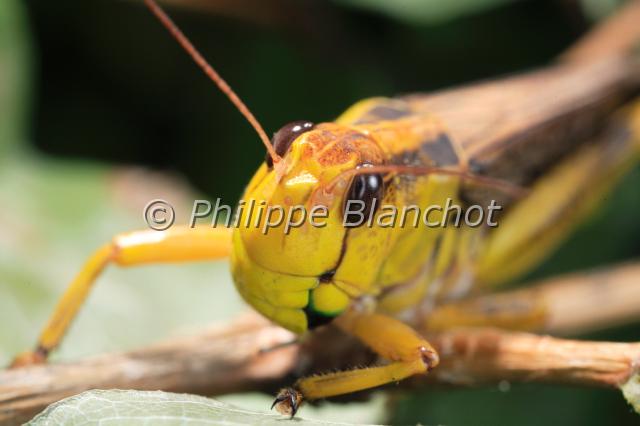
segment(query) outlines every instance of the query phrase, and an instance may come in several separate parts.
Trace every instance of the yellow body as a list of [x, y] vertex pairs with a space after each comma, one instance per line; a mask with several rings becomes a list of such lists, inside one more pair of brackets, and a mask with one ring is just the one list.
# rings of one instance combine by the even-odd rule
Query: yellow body
[[[314, 399], [358, 391], [427, 372], [438, 365], [440, 359], [434, 348], [411, 327], [414, 323], [436, 330], [458, 325], [494, 325], [517, 328], [534, 328], [545, 322], [545, 306], [531, 303], [527, 312], [490, 314], [463, 303], [438, 308], [439, 300], [457, 298], [515, 278], [544, 258], [585, 214], [598, 204], [605, 191], [639, 158], [640, 101], [609, 118], [609, 110], [599, 111], [605, 128], [587, 144], [571, 122], [558, 134], [576, 138], [574, 146], [583, 146], [565, 158], [551, 157], [553, 166], [541, 171], [538, 179], [525, 182], [528, 195], [509, 201], [495, 228], [452, 225], [442, 210], [432, 211], [430, 220], [447, 226], [412, 226], [393, 221], [381, 226], [385, 208], [373, 209], [372, 226], [344, 227], [345, 202], [354, 193], [371, 196], [353, 183], [378, 167], [372, 184], [380, 206], [391, 206], [403, 214], [394, 217], [415, 220], [415, 213], [404, 213], [404, 207], [417, 206], [420, 212], [449, 203], [465, 206], [468, 187], [483, 180], [472, 178], [471, 160], [425, 103], [414, 97], [393, 99], [375, 98], [356, 103], [333, 123], [322, 123], [299, 134], [279, 154], [277, 144], [267, 145], [274, 165], [263, 164], [250, 181], [241, 202], [286, 209], [287, 217], [296, 221], [303, 213], [295, 209], [301, 206], [307, 214], [319, 206], [327, 209], [323, 227], [306, 220], [298, 227], [276, 226], [263, 233], [268, 219], [261, 209], [243, 209], [233, 230], [218, 228], [190, 228], [178, 226], [162, 232], [146, 230], [116, 236], [92, 255], [67, 289], [42, 332], [35, 350], [16, 357], [13, 366], [42, 362], [61, 341], [99, 274], [110, 263], [127, 266], [149, 263], [231, 258], [231, 270], [237, 289], [247, 302], [269, 319], [299, 334], [328, 321], [359, 339], [387, 361], [381, 365], [302, 378], [279, 394], [275, 404], [280, 411], [293, 415], [303, 399]], [[542, 105], [521, 104], [511, 116], [508, 104], [475, 131], [485, 133], [495, 120], [511, 120], [500, 135], [508, 138], [517, 127], [525, 138], [527, 131], [542, 123]], [[255, 118], [152, 0], [145, 0], [155, 14], [268, 142]], [[525, 86], [506, 83], [490, 91], [495, 98], [510, 87], [522, 97], [531, 92], [532, 77], [520, 81]], [[558, 90], [576, 88], [561, 86], [572, 79], [557, 78]], [[487, 110], [483, 99], [477, 99], [475, 112]], [[568, 113], [552, 102], [549, 113]], [[581, 118], [593, 112], [574, 108]], [[601, 97], [603, 86], [591, 89]], [[589, 91], [585, 97], [581, 102], [592, 102]], [[480, 93], [468, 89], [465, 97]], [[534, 143], [525, 145], [529, 150], [537, 148]], [[449, 113], [456, 107], [446, 103]], [[466, 123], [455, 123], [464, 129]]]
[[[396, 315], [420, 309], [422, 314], [440, 298], [459, 298], [472, 289], [505, 281], [526, 271], [554, 247], [592, 203], [611, 183], [613, 175], [621, 175], [637, 157], [637, 146], [629, 140], [603, 157], [603, 147], [588, 147], [572, 161], [556, 166], [546, 178], [538, 180], [532, 193], [504, 213], [497, 228], [454, 226], [434, 227], [420, 226], [379, 226], [344, 228], [342, 212], [350, 177], [339, 177], [360, 164], [430, 166], [466, 172], [465, 152], [446, 137], [446, 130], [437, 119], [402, 100], [377, 98], [359, 102], [333, 123], [322, 124], [298, 137], [274, 170], [263, 164], [248, 185], [243, 200], [283, 206], [303, 205], [308, 212], [318, 203], [328, 207], [327, 227], [315, 227], [309, 221], [285, 234], [284, 227], [272, 229], [265, 236], [260, 226], [238, 226], [233, 233], [232, 272], [237, 288], [244, 298], [260, 312], [279, 324], [297, 333], [303, 333], [309, 327], [305, 310], [332, 318], [345, 311], [353, 301], [367, 300], [367, 310]], [[400, 173], [390, 173], [385, 176], [386, 187], [381, 204], [394, 205], [401, 212], [404, 206], [417, 205], [423, 210], [432, 205], [444, 206], [448, 198], [460, 205], [461, 177], [435, 173], [413, 176]], [[240, 223], [262, 223], [254, 211], [244, 211]], [[530, 214], [531, 206], [548, 205], [545, 214]], [[435, 210], [430, 218], [436, 221], [443, 214]], [[340, 182], [327, 190], [327, 184], [337, 178]], [[330, 270], [331, 280], [321, 279]], [[413, 220], [414, 214], [409, 212], [407, 224]], [[602, 172], [596, 176], [592, 171], [597, 168]]]
[[[402, 320], [407, 319], [435, 330], [458, 325], [493, 325], [516, 328], [535, 328], [545, 322], [544, 307], [532, 303], [529, 312], [490, 316], [460, 304], [433, 310], [440, 298], [458, 298], [468, 293], [515, 277], [540, 261], [639, 157], [640, 103], [628, 108], [612, 120], [612, 129], [551, 169], [531, 185], [529, 195], [512, 203], [500, 218], [497, 228], [456, 226], [430, 227], [420, 226], [376, 226], [383, 210], [376, 211], [373, 226], [343, 227], [343, 208], [353, 176], [348, 173], [363, 164], [421, 167], [437, 167], [441, 171], [467, 172], [465, 153], [446, 136], [446, 130], [438, 120], [407, 100], [373, 99], [358, 103], [333, 123], [321, 124], [295, 138], [280, 162], [270, 168], [264, 163], [250, 182], [242, 200], [270, 206], [304, 206], [308, 212], [318, 205], [327, 207], [326, 226], [318, 227], [307, 221], [285, 233], [284, 225], [262, 232], [266, 217], [251, 209], [243, 209], [235, 228], [191, 228], [177, 226], [162, 232], [147, 230], [118, 235], [90, 258], [64, 294], [39, 339], [35, 351], [25, 353], [14, 359], [13, 367], [43, 361], [60, 342], [100, 272], [110, 263], [126, 266], [147, 263], [230, 258], [233, 277], [240, 294], [262, 314], [296, 333], [304, 333], [318, 317], [332, 321], [345, 332], [358, 337], [389, 363], [299, 379], [293, 387], [282, 390], [275, 402], [280, 411], [293, 415], [303, 399], [315, 399], [357, 391], [427, 372], [438, 365], [439, 357], [429, 343]], [[384, 188], [381, 203], [397, 207], [443, 205], [448, 198], [460, 204], [464, 177], [440, 172], [416, 174], [390, 171], [384, 174]], [[431, 220], [442, 219], [442, 214], [434, 211]]]
[[[437, 119], [401, 100], [373, 99], [356, 104], [334, 123], [323, 124], [297, 138], [282, 159], [272, 170], [263, 165], [251, 181], [242, 199], [264, 201], [266, 205], [303, 205], [310, 211], [318, 202], [329, 208], [327, 227], [315, 227], [308, 223], [286, 235], [281, 228], [264, 235], [256, 228], [240, 226], [233, 231], [232, 272], [238, 290], [249, 303], [270, 319], [299, 334], [313, 326], [310, 316], [335, 317], [337, 326], [357, 337], [391, 363], [379, 367], [359, 369], [302, 378], [290, 389], [282, 390], [275, 402], [281, 412], [293, 415], [302, 399], [315, 399], [377, 386], [428, 371], [438, 365], [438, 356], [430, 344], [397, 319], [411, 318], [411, 322], [436, 330], [458, 325], [489, 325], [525, 329], [541, 328], [546, 320], [544, 307], [532, 302], [526, 312], [489, 315], [466, 309], [464, 305], [432, 311], [440, 298], [453, 298], [515, 278], [543, 259], [599, 200], [607, 189], [639, 158], [639, 103], [615, 119], [614, 130], [604, 132], [595, 143], [587, 145], [571, 157], [552, 167], [543, 177], [533, 182], [528, 195], [517, 201], [505, 211], [497, 228], [457, 226], [432, 227], [406, 226], [345, 228], [341, 221], [349, 181], [340, 177], [362, 163], [435, 167], [467, 172], [465, 154], [446, 137], [446, 131]], [[386, 184], [382, 202], [396, 207], [444, 205], [447, 198], [461, 203], [462, 177], [438, 173], [412, 175], [391, 172], [385, 176]], [[251, 213], [245, 212], [243, 219], [255, 220]]]
[[[531, 157], [547, 156], [548, 162], [531, 162], [533, 168], [545, 166], [526, 181], [527, 196], [510, 200], [496, 227], [454, 226], [442, 210], [434, 210], [429, 219], [447, 226], [414, 226], [391, 221], [382, 226], [385, 208], [373, 209], [372, 226], [344, 227], [345, 205], [349, 197], [376, 198], [380, 206], [390, 206], [403, 213], [394, 219], [415, 219], [415, 213], [404, 214], [404, 207], [416, 206], [420, 212], [450, 203], [467, 207], [469, 185], [484, 181], [470, 171], [473, 161], [428, 107], [433, 98], [374, 98], [357, 103], [334, 122], [307, 127], [279, 146], [276, 133], [272, 145], [251, 113], [153, 0], [144, 1], [197, 63], [239, 109], [265, 142], [271, 157], [253, 176], [240, 203], [285, 209], [287, 218], [298, 223], [303, 211], [310, 214], [319, 206], [327, 209], [323, 227], [306, 220], [291, 228], [280, 225], [263, 232], [269, 220], [262, 209], [244, 208], [233, 229], [176, 227], [160, 232], [148, 230], [118, 235], [91, 256], [67, 289], [41, 333], [36, 348], [15, 358], [13, 367], [42, 362], [61, 341], [100, 273], [108, 265], [132, 266], [147, 263], [218, 259], [230, 256], [233, 279], [242, 297], [263, 315], [298, 334], [330, 320], [343, 331], [358, 338], [387, 362], [380, 365], [305, 377], [280, 392], [273, 406], [293, 416], [302, 401], [338, 395], [395, 382], [437, 367], [440, 355], [412, 326], [435, 330], [461, 325], [469, 326], [488, 325], [523, 329], [540, 327], [546, 320], [544, 301], [529, 301], [525, 310], [489, 312], [471, 302], [437, 306], [440, 299], [460, 298], [472, 291], [480, 291], [520, 275], [548, 254], [629, 167], [638, 160], [640, 139], [640, 101], [611, 117], [606, 95], [613, 89], [606, 78], [592, 86], [582, 84], [596, 76], [579, 59], [593, 49], [611, 60], [608, 74], [627, 83], [619, 63], [603, 42], [613, 38], [619, 54], [624, 54], [640, 34], [606, 25], [564, 60], [574, 64], [518, 80], [510, 79], [482, 90], [464, 89], [440, 100], [441, 113], [460, 130], [473, 130], [480, 138], [500, 125], [498, 146], [520, 139], [531, 143], [516, 146], [516, 169]], [[553, 131], [558, 138], [574, 138], [565, 146], [560, 142], [549, 151], [535, 152], [546, 131]], [[511, 102], [533, 94], [554, 75], [554, 86], [543, 96], [514, 106]], [[458, 115], [455, 103], [476, 97], [464, 114]], [[629, 22], [637, 22], [637, 4], [629, 7]], [[592, 120], [600, 127], [587, 134], [581, 129]], [[480, 150], [493, 147], [485, 139]]]

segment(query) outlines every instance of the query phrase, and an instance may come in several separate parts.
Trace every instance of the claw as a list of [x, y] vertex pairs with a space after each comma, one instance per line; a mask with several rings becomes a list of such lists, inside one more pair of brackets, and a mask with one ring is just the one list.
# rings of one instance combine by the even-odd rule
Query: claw
[[283, 396], [279, 394], [278, 395], [274, 401], [271, 407], [270, 406], [271, 411], [275, 406], [281, 402], [282, 402], [287, 399], [286, 396]]
[[425, 363], [427, 367], [427, 371], [430, 371], [438, 365], [440, 361], [439, 356], [434, 350], [421, 347], [420, 350], [422, 358]]
[[11, 363], [8, 368], [10, 369], [42, 364], [46, 363], [47, 359], [48, 352], [43, 348], [38, 348], [34, 351], [30, 351], [24, 352], [15, 357]]
[[284, 415], [289, 415], [291, 419], [294, 417], [303, 400], [303, 396], [300, 392], [293, 388], [283, 388], [278, 394], [274, 402], [271, 407], [272, 410], [275, 407], [278, 412]]

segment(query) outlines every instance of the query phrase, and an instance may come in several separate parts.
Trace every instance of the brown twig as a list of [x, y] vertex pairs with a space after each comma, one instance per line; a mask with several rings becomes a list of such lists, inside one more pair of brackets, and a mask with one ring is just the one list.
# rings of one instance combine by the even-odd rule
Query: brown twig
[[600, 26], [590, 33], [581, 41], [569, 49], [561, 58], [566, 61], [582, 62], [587, 61], [593, 58], [599, 58], [614, 54], [623, 54], [637, 47], [638, 38], [640, 37], [640, 29], [637, 24], [640, 14], [640, 1], [636, 0], [631, 0], [617, 13], [611, 17]]
[[[0, 372], [0, 424], [12, 424], [27, 419], [50, 403], [88, 389], [99, 388], [156, 389], [212, 395], [249, 390], [272, 391], [280, 386], [290, 384], [293, 376], [376, 361], [371, 353], [350, 338], [332, 329], [323, 330], [300, 344], [287, 345], [270, 351], [262, 351], [291, 341], [292, 335], [254, 313], [226, 325], [215, 327], [197, 335], [177, 338], [131, 352], [108, 354], [70, 363], [39, 366]], [[430, 375], [407, 382], [406, 387], [427, 381], [450, 384], [478, 384], [502, 380], [565, 383], [611, 387], [622, 384], [634, 373], [640, 360], [640, 343], [582, 342], [486, 328], [458, 329], [428, 334], [441, 354], [442, 364]], [[640, 265], [627, 265], [601, 272], [558, 278], [533, 288], [502, 294], [500, 299], [522, 301], [522, 295], [549, 302], [544, 329], [551, 332], [581, 331], [637, 318], [640, 313]]]
[[502, 380], [513, 381], [565, 383], [611, 387], [618, 386], [626, 382], [636, 372], [640, 362], [640, 343], [620, 343], [567, 340], [527, 333], [501, 331], [489, 329], [461, 329], [436, 335], [434, 342], [440, 353], [443, 360], [442, 367], [434, 370], [435, 381], [456, 384], [474, 384], [497, 382]]

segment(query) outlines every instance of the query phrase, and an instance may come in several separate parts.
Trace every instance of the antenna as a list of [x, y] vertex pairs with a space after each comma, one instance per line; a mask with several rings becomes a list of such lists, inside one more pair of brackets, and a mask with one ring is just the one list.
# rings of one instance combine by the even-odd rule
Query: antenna
[[191, 42], [164, 11], [154, 0], [144, 0], [146, 5], [189, 55], [204, 72], [230, 100], [253, 127], [265, 146], [275, 165], [281, 158], [275, 151], [269, 139], [261, 125], [248, 108], [227, 83], [204, 58]]
[[495, 188], [511, 196], [519, 198], [525, 196], [528, 192], [525, 188], [502, 179], [494, 178], [475, 174], [464, 171], [438, 167], [422, 166], [382, 165], [375, 165], [370, 167], [365, 167], [343, 171], [334, 178], [326, 185], [325, 190], [331, 191], [336, 184], [343, 178], [347, 176], [353, 176], [365, 174], [382, 173], [395, 173], [411, 175], [444, 175], [459, 176], [464, 180], [468, 180], [484, 186]]

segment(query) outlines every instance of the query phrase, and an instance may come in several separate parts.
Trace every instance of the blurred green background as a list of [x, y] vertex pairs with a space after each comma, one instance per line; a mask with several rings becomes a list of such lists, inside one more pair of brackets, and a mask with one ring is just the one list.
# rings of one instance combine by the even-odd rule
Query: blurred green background
[[[15, 352], [30, 347], [58, 295], [91, 250], [118, 232], [144, 227], [140, 212], [151, 198], [165, 198], [178, 207], [178, 220], [186, 221], [190, 200], [197, 196], [234, 203], [265, 153], [251, 128], [137, 1], [1, 0], [0, 5], [0, 341], [0, 363], [5, 364]], [[543, 66], [618, 5], [617, 0], [560, 0], [538, 1], [482, 0], [344, 0], [322, 1], [270, 0], [173, 0], [170, 11], [176, 21], [247, 103], [269, 133], [292, 120], [328, 121], [360, 98], [431, 90]], [[111, 270], [103, 277], [56, 358], [65, 359], [111, 350], [129, 348], [222, 319], [244, 309], [231, 283], [224, 263]], [[355, 421], [460, 425], [637, 424], [639, 420], [618, 392], [559, 386], [504, 384], [499, 388], [429, 390], [391, 397], [385, 406], [381, 396], [366, 404], [328, 405], [319, 412], [306, 407], [304, 415]], [[639, 195], [640, 169], [636, 168], [595, 216], [531, 277], [538, 277], [597, 266], [637, 257], [640, 253]], [[639, 324], [580, 337], [640, 342]], [[269, 398], [255, 400], [240, 396], [231, 400], [264, 408]]]

